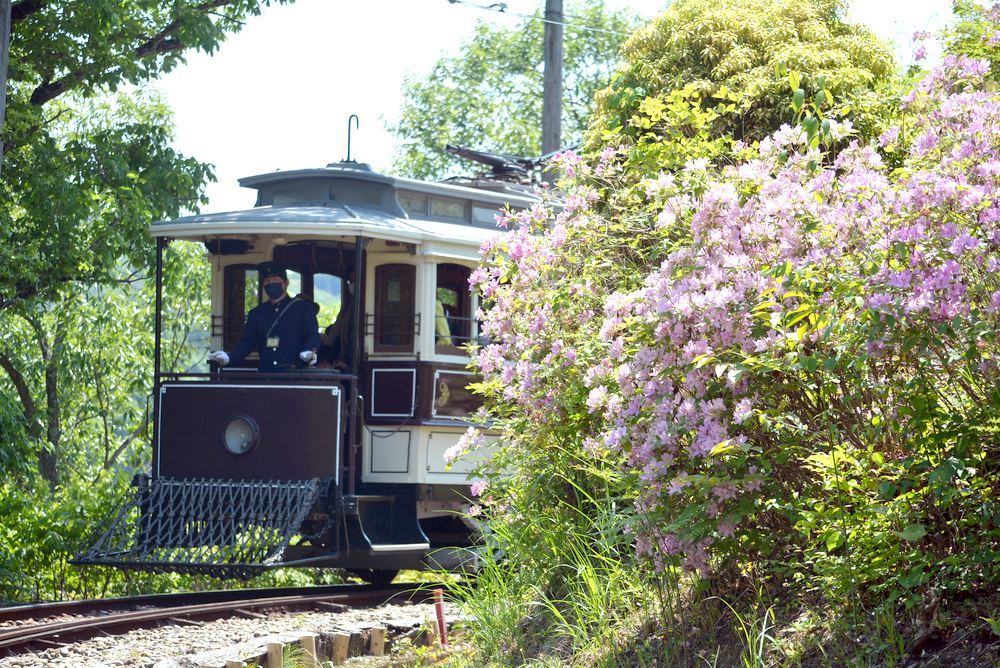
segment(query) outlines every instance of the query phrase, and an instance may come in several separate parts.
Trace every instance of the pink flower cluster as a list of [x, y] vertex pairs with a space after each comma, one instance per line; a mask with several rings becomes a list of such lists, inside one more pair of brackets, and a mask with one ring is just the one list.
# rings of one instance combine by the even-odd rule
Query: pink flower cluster
[[[707, 570], [714, 549], [750, 531], [764, 495], [775, 493], [769, 447], [777, 440], [766, 418], [783, 410], [776, 398], [786, 374], [810, 368], [803, 365], [836, 334], [835, 318], [919, 328], [958, 318], [996, 318], [1000, 303], [997, 250], [1000, 245], [1000, 99], [983, 89], [985, 62], [951, 57], [904, 100], [912, 120], [904, 167], [895, 173], [885, 166], [877, 147], [854, 140], [834, 157], [808, 147], [801, 128], [785, 126], [721, 170], [695, 159], [680, 171], [658, 173], [632, 186], [645, 203], [626, 214], [605, 205], [629, 146], [605, 150], [593, 165], [569, 152], [557, 160], [571, 182], [566, 206], [556, 215], [543, 208], [508, 215], [506, 237], [484, 249], [484, 264], [469, 280], [489, 304], [484, 328], [493, 342], [479, 351], [478, 366], [486, 381], [493, 381], [509, 413], [538, 429], [572, 418], [580, 430], [579, 447], [594, 456], [619, 455], [627, 461], [639, 484], [634, 531], [637, 552], [661, 569], [679, 559], [688, 569]], [[892, 343], [890, 332], [856, 354], [882, 355]], [[901, 143], [896, 127], [881, 137], [882, 147]]]

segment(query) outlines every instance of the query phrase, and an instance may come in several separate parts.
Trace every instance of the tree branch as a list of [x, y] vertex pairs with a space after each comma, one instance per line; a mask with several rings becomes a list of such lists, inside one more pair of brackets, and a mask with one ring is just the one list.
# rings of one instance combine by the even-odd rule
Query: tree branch
[[[53, 123], [71, 110], [67, 108], [63, 108], [50, 118], [43, 121], [43, 122], [34, 124], [28, 127], [27, 131], [22, 136], [22, 138], [32, 135], [40, 129]], [[4, 143], [0, 149], [4, 155], [15, 149], [19, 148], [21, 144], [19, 141], [13, 139]]]
[[39, 11], [46, 5], [47, 0], [21, 0], [12, 4], [11, 9], [11, 26], [12, 30], [19, 22]]
[[110, 455], [104, 465], [104, 470], [110, 470], [114, 465], [118, 458], [127, 448], [133, 442], [146, 431], [148, 424], [148, 414], [143, 420]]
[[22, 406], [22, 410], [28, 431], [35, 437], [41, 436], [39, 428], [39, 424], [36, 420], [37, 410], [26, 381], [21, 373], [14, 365], [12, 361], [7, 355], [0, 353], [0, 368], [3, 368], [12, 381], [19, 396]]
[[[54, 81], [43, 82], [31, 93], [30, 102], [37, 106], [43, 105], [74, 87], [90, 76], [100, 73], [101, 68], [92, 63], [80, 67]], [[139, 60], [152, 56], [185, 49], [185, 44], [175, 35], [183, 24], [176, 18], [155, 34], [145, 39], [131, 54], [132, 59]], [[190, 8], [196, 12], [205, 13], [226, 5], [232, 4], [236, 0], [213, 0]]]

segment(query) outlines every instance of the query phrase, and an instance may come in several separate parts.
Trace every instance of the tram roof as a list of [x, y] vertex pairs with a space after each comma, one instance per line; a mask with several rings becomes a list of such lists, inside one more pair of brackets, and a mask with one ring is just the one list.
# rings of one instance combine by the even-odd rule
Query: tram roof
[[[477, 247], [500, 232], [491, 221], [487, 222], [471, 214], [474, 207], [499, 210], [502, 206], [527, 207], [538, 201], [539, 197], [519, 187], [500, 183], [474, 183], [470, 186], [451, 183], [438, 183], [386, 176], [374, 172], [365, 164], [339, 163], [320, 168], [279, 171], [239, 179], [240, 185], [258, 190], [257, 205], [245, 210], [193, 215], [152, 223], [152, 236], [206, 240], [213, 237], [270, 234], [311, 236], [316, 238], [354, 236], [416, 243], [441, 242]], [[462, 203], [468, 219], [434, 214], [429, 208], [422, 213], [404, 210], [399, 201], [401, 195], [424, 197], [426, 201]]]

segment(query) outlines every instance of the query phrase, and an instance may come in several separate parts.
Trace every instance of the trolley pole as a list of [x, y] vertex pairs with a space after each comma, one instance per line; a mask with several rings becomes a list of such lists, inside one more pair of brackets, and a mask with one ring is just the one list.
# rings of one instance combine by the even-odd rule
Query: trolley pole
[[544, 68], [542, 126], [542, 154], [552, 153], [560, 148], [561, 140], [562, 88], [563, 71], [563, 0], [546, 0], [544, 34]]

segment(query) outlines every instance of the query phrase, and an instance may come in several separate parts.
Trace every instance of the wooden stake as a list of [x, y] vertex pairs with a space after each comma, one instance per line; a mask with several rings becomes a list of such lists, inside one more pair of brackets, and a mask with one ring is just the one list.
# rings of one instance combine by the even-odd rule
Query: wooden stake
[[347, 659], [351, 636], [350, 634], [342, 633], [337, 633], [333, 635], [333, 647], [331, 659], [334, 665], [342, 665]]
[[369, 634], [369, 651], [372, 656], [380, 657], [384, 655], [385, 640], [386, 634], [386, 628], [382, 627], [375, 627], [370, 629]]
[[443, 600], [443, 590], [439, 588], [433, 591], [438, 635], [441, 646], [447, 647], [448, 643], [447, 630], [447, 625], [444, 617]]
[[301, 636], [299, 641], [305, 655], [304, 664], [304, 668], [320, 668], [317, 651], [317, 634], [313, 633], [306, 633]]
[[284, 644], [279, 642], [269, 642], [266, 646], [266, 664], [267, 668], [283, 668], [283, 654]]
[[245, 663], [241, 660], [232, 659], [226, 661], [226, 668], [245, 668]]
[[348, 657], [351, 658], [364, 655], [367, 649], [368, 643], [368, 635], [366, 631], [352, 633], [349, 644]]

